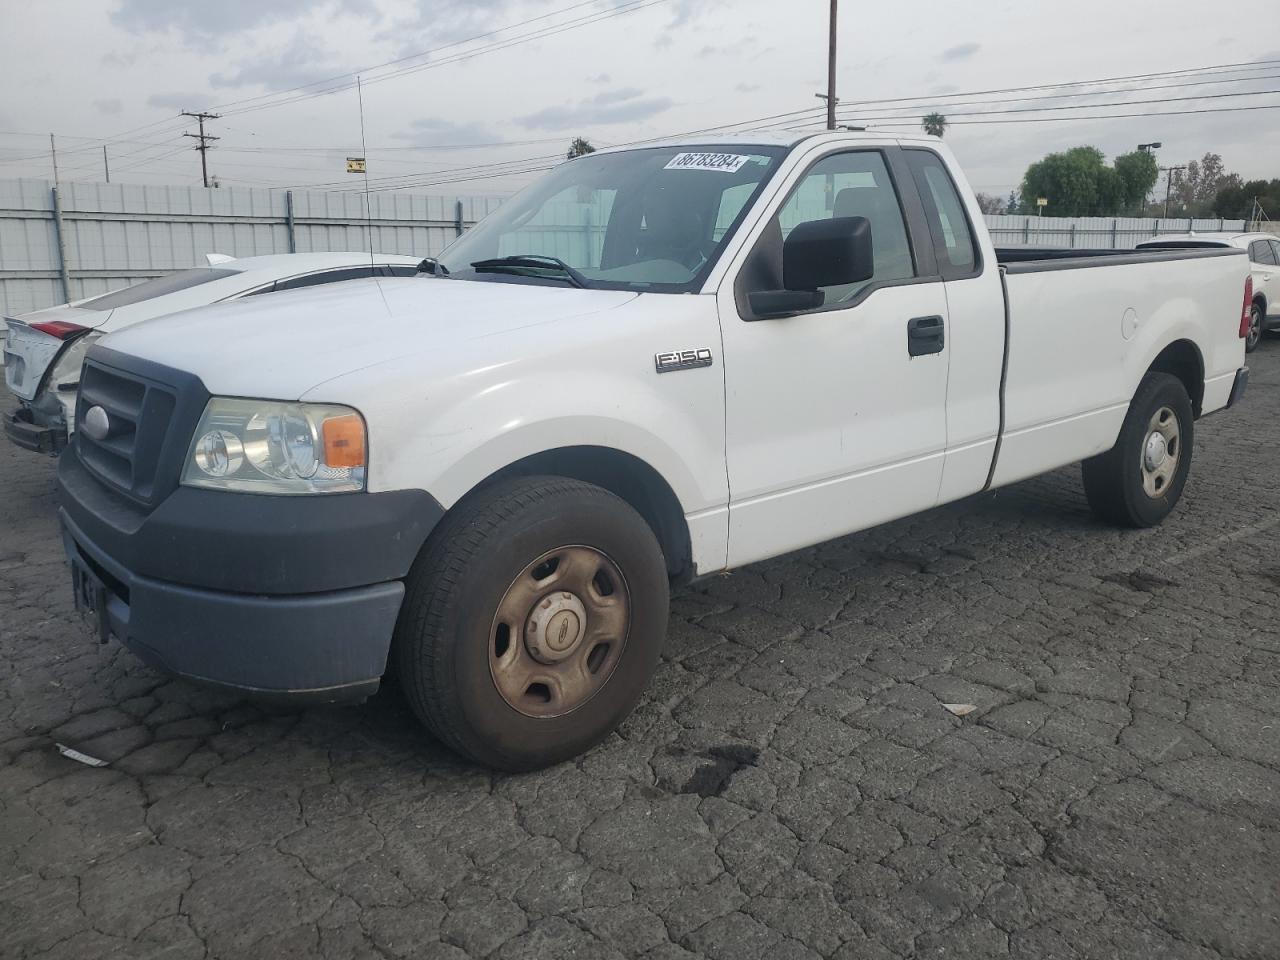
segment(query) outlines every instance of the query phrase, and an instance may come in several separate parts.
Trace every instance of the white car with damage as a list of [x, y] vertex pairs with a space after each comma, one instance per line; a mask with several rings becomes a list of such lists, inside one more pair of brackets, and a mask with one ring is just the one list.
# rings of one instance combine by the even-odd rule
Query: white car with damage
[[365, 252], [266, 255], [238, 258], [217, 254], [206, 254], [207, 266], [186, 269], [97, 296], [5, 319], [0, 331], [6, 386], [18, 404], [5, 418], [5, 434], [17, 445], [36, 452], [57, 453], [65, 446], [71, 429], [80, 366], [88, 347], [102, 336], [154, 318], [196, 307], [261, 294], [374, 276], [412, 276], [420, 258]]

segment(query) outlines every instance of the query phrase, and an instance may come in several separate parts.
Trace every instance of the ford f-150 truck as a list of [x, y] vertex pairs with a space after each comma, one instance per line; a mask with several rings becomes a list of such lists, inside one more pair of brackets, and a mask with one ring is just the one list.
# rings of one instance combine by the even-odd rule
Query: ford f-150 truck
[[1086, 498], [1100, 517], [1123, 526], [1154, 526], [1176, 506], [1189, 472], [1196, 420], [1235, 403], [1247, 383], [1248, 261], [1239, 249], [1180, 249], [1146, 252], [996, 251], [954, 158], [937, 139], [856, 133], [758, 135], [601, 151], [563, 164], [517, 195], [410, 278], [367, 280], [190, 311], [107, 336], [89, 349], [81, 374], [75, 439], [59, 461], [60, 514], [77, 600], [104, 642], [113, 635], [150, 663], [177, 675], [259, 694], [336, 701], [371, 695], [392, 662], [416, 714], [449, 746], [495, 769], [526, 770], [571, 757], [605, 738], [634, 707], [655, 668], [665, 636], [669, 586], [805, 547], [1082, 460]]

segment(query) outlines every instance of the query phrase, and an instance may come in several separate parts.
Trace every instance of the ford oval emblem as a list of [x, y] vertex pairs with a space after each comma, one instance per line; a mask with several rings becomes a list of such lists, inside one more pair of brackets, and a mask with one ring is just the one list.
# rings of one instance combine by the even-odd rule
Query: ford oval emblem
[[111, 426], [110, 418], [103, 407], [95, 405], [86, 412], [81, 427], [86, 434], [93, 439], [100, 441], [106, 439], [109, 434]]

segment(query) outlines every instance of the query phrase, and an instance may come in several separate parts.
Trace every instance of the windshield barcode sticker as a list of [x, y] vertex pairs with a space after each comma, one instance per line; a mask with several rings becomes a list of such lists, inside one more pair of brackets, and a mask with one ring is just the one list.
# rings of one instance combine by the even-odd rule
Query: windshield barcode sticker
[[738, 171], [751, 157], [744, 155], [740, 155], [717, 153], [680, 153], [675, 156], [665, 165], [664, 169], [685, 169], [704, 170], [731, 173]]

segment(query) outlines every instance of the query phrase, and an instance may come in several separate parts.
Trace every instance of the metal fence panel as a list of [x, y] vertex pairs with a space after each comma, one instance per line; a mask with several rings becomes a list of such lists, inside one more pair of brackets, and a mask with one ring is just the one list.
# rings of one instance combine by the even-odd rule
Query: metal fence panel
[[[274, 253], [367, 250], [421, 256], [435, 255], [462, 231], [499, 207], [503, 198], [496, 196], [431, 196], [394, 192], [373, 193], [367, 198], [360, 192], [283, 191], [240, 187], [209, 189], [200, 187], [80, 183], [59, 186], [69, 294], [75, 300], [204, 262], [204, 254], [214, 252], [240, 257]], [[0, 180], [0, 311], [16, 315], [64, 301], [51, 183], [42, 179]], [[1041, 246], [1127, 249], [1158, 234], [1247, 229], [1244, 221], [1211, 219], [1067, 218], [993, 215], [985, 218], [997, 246]], [[551, 254], [576, 263], [599, 262], [608, 207], [596, 201], [553, 203], [520, 242], [536, 248], [517, 251]], [[728, 226], [728, 215], [716, 224], [719, 233]], [[825, 215], [816, 199], [813, 216]]]
[[[61, 183], [59, 195], [70, 299], [80, 299], [205, 262], [204, 255], [213, 252], [239, 257], [278, 253], [359, 250], [372, 249], [378, 253], [430, 256], [500, 204], [501, 196], [428, 196], [398, 193], [371, 194], [368, 221], [362, 193], [291, 192], [262, 189], [82, 183]], [[51, 182], [43, 179], [0, 180], [0, 311], [12, 316], [64, 302]]]
[[1174, 218], [1067, 218], [1012, 215], [989, 215], [984, 218], [996, 246], [1042, 246], [1090, 249], [1129, 249], [1157, 235], [1192, 232], [1244, 231], [1249, 225], [1242, 220]]

